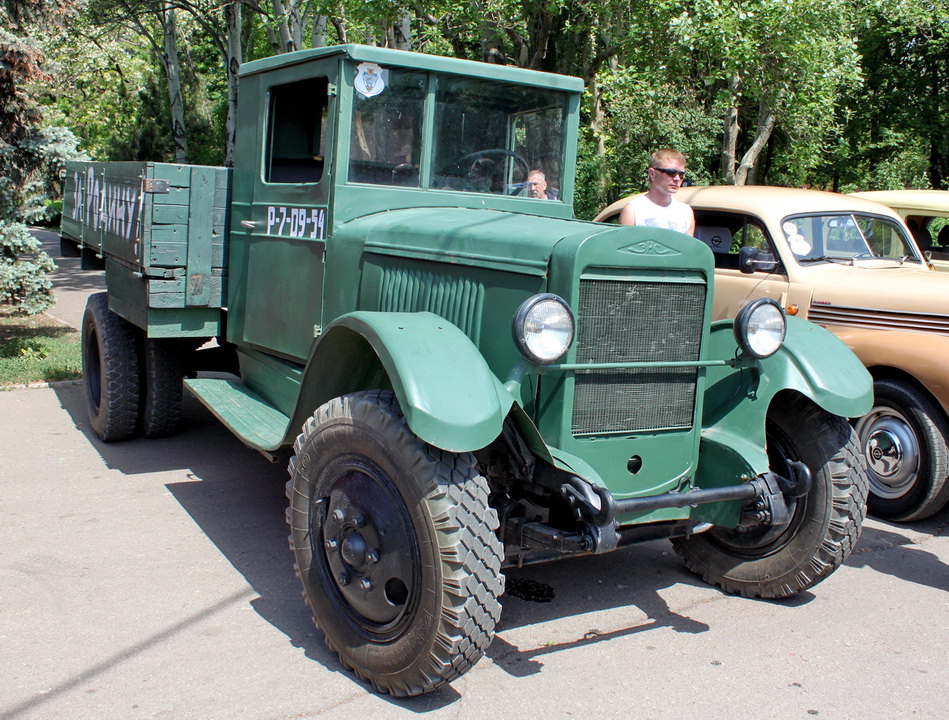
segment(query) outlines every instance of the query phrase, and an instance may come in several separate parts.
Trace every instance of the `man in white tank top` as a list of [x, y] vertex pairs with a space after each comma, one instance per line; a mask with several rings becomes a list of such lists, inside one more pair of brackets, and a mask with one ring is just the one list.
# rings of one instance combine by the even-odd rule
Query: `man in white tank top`
[[673, 149], [660, 149], [653, 154], [647, 172], [651, 188], [645, 193], [636, 196], [623, 208], [619, 220], [621, 224], [668, 228], [694, 236], [695, 224], [692, 208], [672, 197], [679, 189], [685, 176], [685, 155]]

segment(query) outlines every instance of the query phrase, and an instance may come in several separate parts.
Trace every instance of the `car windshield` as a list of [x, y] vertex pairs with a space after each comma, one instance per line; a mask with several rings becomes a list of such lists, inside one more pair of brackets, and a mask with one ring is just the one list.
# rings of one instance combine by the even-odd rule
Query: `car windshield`
[[921, 260], [908, 237], [898, 223], [888, 218], [852, 213], [831, 214], [790, 217], [783, 221], [782, 230], [789, 247], [800, 263], [841, 262], [856, 263], [864, 260], [889, 259], [902, 263], [907, 261], [920, 263]]

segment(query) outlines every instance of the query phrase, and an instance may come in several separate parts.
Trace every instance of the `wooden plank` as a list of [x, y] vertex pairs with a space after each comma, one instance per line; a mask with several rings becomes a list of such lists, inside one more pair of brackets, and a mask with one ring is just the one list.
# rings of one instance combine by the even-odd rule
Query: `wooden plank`
[[212, 168], [192, 167], [191, 172], [191, 205], [188, 228], [186, 305], [190, 307], [197, 306], [208, 306], [210, 299], [210, 279], [212, 260], [211, 254], [214, 187], [214, 172]]

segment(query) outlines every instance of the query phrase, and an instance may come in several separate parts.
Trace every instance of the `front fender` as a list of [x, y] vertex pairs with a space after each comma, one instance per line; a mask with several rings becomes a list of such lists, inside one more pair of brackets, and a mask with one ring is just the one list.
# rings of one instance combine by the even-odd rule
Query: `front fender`
[[[872, 379], [860, 360], [833, 334], [814, 324], [795, 317], [788, 317], [786, 338], [782, 348], [770, 358], [749, 362], [744, 368], [714, 367], [708, 369], [704, 403], [700, 474], [714, 471], [714, 477], [706, 476], [704, 487], [726, 484], [743, 475], [756, 475], [767, 470], [765, 423], [769, 407], [778, 393], [788, 390], [798, 392], [829, 413], [846, 417], [857, 417], [870, 411], [872, 403]], [[711, 329], [709, 358], [727, 360], [735, 357], [737, 350], [732, 320], [714, 322]]]
[[949, 370], [944, 359], [949, 356], [949, 337], [926, 332], [917, 332], [863, 328], [835, 328], [834, 332], [875, 375], [877, 369], [890, 368], [898, 370], [914, 378], [934, 396], [945, 412], [949, 414]]
[[314, 408], [339, 395], [371, 388], [392, 387], [411, 430], [422, 440], [438, 448], [453, 452], [473, 451], [488, 446], [501, 432], [504, 420], [514, 401], [488, 367], [481, 354], [468, 337], [453, 324], [432, 313], [355, 312], [340, 317], [327, 328], [314, 347], [309, 358], [293, 426], [299, 428]]

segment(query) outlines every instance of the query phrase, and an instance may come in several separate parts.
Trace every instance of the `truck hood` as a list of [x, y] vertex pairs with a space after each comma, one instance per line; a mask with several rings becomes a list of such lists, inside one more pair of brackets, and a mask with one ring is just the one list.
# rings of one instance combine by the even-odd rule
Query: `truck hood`
[[333, 242], [349, 246], [351, 253], [356, 245], [362, 251], [465, 265], [472, 265], [528, 274], [545, 275], [556, 247], [562, 243], [574, 250], [596, 238], [596, 243], [622, 252], [611, 265], [623, 266], [630, 265], [630, 254], [674, 257], [680, 267], [711, 268], [711, 254], [703, 244], [679, 233], [651, 228], [636, 228], [483, 209], [445, 208], [416, 208], [395, 210], [359, 218], [341, 225], [335, 233]]

